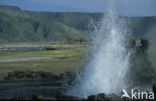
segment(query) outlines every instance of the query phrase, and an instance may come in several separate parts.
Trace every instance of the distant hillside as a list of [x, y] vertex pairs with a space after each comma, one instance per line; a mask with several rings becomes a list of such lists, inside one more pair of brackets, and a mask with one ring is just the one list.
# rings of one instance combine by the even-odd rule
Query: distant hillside
[[[63, 13], [45, 12], [41, 12], [23, 11], [19, 8], [18, 7], [4, 6], [0, 6], [0, 41], [1, 43], [22, 42], [38, 42], [59, 41], [74, 41], [78, 40], [83, 39], [85, 40], [85, 36], [87, 35], [88, 26], [91, 21], [91, 18], [94, 22], [98, 22], [98, 21], [102, 16], [102, 14], [98, 13]], [[147, 33], [155, 33], [156, 31], [156, 17], [141, 17], [136, 18], [134, 17], [128, 18], [130, 17], [124, 17], [130, 21], [129, 26], [133, 29], [133, 33], [138, 36], [143, 35]], [[156, 35], [154, 34], [149, 34], [152, 35]]]
[[16, 7], [4, 6], [0, 6], [0, 42], [4, 43], [13, 42], [35, 42], [60, 41], [72, 41], [76, 40], [83, 39], [85, 38], [86, 30], [91, 18], [97, 18], [96, 15], [98, 16], [101, 14], [97, 14], [77, 13], [59, 13], [41, 12], [37, 12], [23, 11], [20, 9]]
[[129, 18], [129, 23], [126, 25], [129, 25], [131, 29], [132, 34], [135, 36], [140, 38], [141, 37], [152, 38], [156, 38], [156, 17], [129, 17], [128, 20]]

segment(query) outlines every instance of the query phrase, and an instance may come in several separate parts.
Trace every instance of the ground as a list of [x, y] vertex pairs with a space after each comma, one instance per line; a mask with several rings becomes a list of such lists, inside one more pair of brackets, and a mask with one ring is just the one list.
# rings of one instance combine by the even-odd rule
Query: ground
[[[81, 66], [85, 63], [84, 58], [84, 53], [86, 49], [86, 47], [81, 47], [79, 46], [84, 44], [75, 43], [73, 47], [68, 48], [65, 46], [58, 49], [53, 48], [43, 49], [44, 50], [23, 51], [23, 47], [21, 51], [16, 51], [12, 52], [4, 51], [2, 53], [2, 48], [0, 48], [0, 99], [19, 99], [18, 97], [22, 96], [26, 96], [26, 99], [32, 99], [33, 97], [34, 96], [39, 95], [43, 95], [45, 99], [55, 99], [55, 96], [58, 91], [63, 92], [67, 91], [72, 82], [74, 77], [73, 72], [84, 67], [85, 66]], [[7, 46], [18, 46], [33, 47], [28, 45], [30, 45], [30, 44], [24, 43], [20, 44], [5, 44], [6, 47]], [[69, 45], [69, 43], [42, 43], [42, 46], [48, 45], [52, 46], [53, 45]], [[37, 44], [31, 44], [32, 45], [39, 45]], [[4, 44], [0, 46], [4, 47]]]
[[1, 56], [0, 63], [0, 71], [1, 77], [2, 77], [9, 72], [18, 71], [31, 71], [38, 72], [36, 71], [48, 72], [53, 74], [58, 75], [67, 71], [69, 72], [73, 72], [74, 70], [79, 68], [83, 59], [84, 53], [85, 48], [81, 47], [82, 48], [70, 48], [66, 49], [48, 50], [34, 51], [16, 52], [6, 52], [0, 53], [0, 58]]

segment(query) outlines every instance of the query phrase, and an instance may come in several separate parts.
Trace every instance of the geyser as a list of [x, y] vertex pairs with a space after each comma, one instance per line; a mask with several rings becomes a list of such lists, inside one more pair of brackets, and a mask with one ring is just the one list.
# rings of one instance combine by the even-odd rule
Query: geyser
[[124, 19], [123, 19], [117, 15], [113, 5], [113, 1], [111, 1], [107, 10], [105, 13], [105, 15], [99, 24], [99, 27], [96, 26], [95, 30], [91, 34], [92, 44], [93, 42], [92, 48], [91, 46], [92, 51], [92, 55], [90, 61], [86, 67], [83, 73], [83, 75], [79, 75], [77, 78], [79, 81], [79, 83], [75, 85], [69, 93], [71, 94], [69, 95], [74, 95], [79, 96], [86, 97], [89, 95], [100, 93], [104, 93], [108, 94], [111, 93], [115, 93], [117, 94], [121, 92], [122, 88], [126, 89], [125, 75], [129, 67], [129, 59], [130, 53], [126, 48], [127, 44], [127, 36], [129, 36], [128, 30], [127, 30]]

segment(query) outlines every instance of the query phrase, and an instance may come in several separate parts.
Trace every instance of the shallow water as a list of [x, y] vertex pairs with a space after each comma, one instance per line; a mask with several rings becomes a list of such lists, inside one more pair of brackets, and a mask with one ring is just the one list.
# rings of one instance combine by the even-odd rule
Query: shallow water
[[59, 80], [55, 81], [57, 80], [49, 81], [51, 80], [47, 81], [37, 81], [29, 80], [25, 81], [19, 80], [21, 81], [17, 80], [18, 81], [13, 80], [15, 81], [0, 81], [0, 99], [11, 99], [15, 97], [17, 97], [21, 95], [27, 96], [26, 97], [27, 99], [31, 99], [32, 97], [32, 96], [41, 94], [45, 97], [47, 97], [51, 99], [54, 99], [56, 94], [58, 91], [63, 93], [69, 88], [67, 84], [67, 80]]

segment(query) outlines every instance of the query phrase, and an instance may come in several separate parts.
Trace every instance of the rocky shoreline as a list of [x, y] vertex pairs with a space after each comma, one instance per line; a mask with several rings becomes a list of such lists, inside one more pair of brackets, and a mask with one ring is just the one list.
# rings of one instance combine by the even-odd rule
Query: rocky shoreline
[[10, 100], [71, 100], [86, 101], [120, 101], [121, 100], [119, 96], [115, 95], [111, 94], [113, 95], [107, 95], [104, 93], [100, 93], [96, 95], [91, 95], [86, 98], [79, 97], [75, 96], [63, 95], [62, 93], [58, 92], [55, 96], [49, 97], [45, 97], [45, 96], [41, 94], [32, 96], [31, 98], [26, 98], [28, 97], [24, 95], [16, 96], [18, 97], [14, 97]]
[[74, 77], [73, 73], [68, 72], [62, 73], [58, 74], [60, 75], [55, 75], [47, 72], [37, 71], [39, 72], [29, 71], [15, 71], [13, 72], [9, 72], [1, 77], [0, 82], [0, 100], [4, 100], [17, 99], [26, 99], [31, 100], [35, 98], [38, 98], [38, 95], [41, 99], [42, 98], [41, 95], [45, 98], [43, 99], [51, 99], [49, 100], [55, 99], [57, 92], [61, 91], [61, 93], [64, 93], [69, 87], [72, 83]]
[[[107, 95], [103, 93], [102, 93], [95, 95], [91, 95], [87, 97], [89, 98], [85, 98], [74, 96], [72, 96], [66, 95], [66, 92], [73, 84], [75, 76], [73, 73], [69, 72], [61, 73], [58, 75], [50, 74], [52, 73], [37, 71], [39, 72], [27, 71], [13, 71], [15, 72], [10, 72], [3, 76], [0, 81], [0, 100], [6, 100], [7, 97], [7, 101], [8, 100], [78, 100], [85, 101], [92, 100], [96, 101], [100, 100], [107, 101], [113, 101], [110, 99], [118, 99], [119, 97], [115, 95]], [[32, 91], [36, 90], [35, 91], [35, 92]], [[9, 95], [5, 95], [6, 94], [7, 94]], [[5, 97], [3, 96], [7, 96]], [[16, 94], [13, 94], [14, 93]]]
[[[42, 100], [73, 100], [88, 101], [92, 100], [93, 101], [131, 101], [131, 99], [121, 99], [121, 96], [113, 94], [106, 95], [105, 93], [100, 93], [95, 95], [91, 95], [86, 98], [74, 96], [66, 95], [66, 91], [71, 87], [74, 81], [75, 76], [74, 74], [69, 72], [61, 73], [58, 75], [53, 75], [49, 73], [45, 72], [37, 71], [39, 72], [25, 71], [16, 71], [14, 72], [10, 72], [6, 75], [4, 76], [3, 80], [0, 80], [0, 100]], [[153, 91], [156, 95], [156, 84], [153, 84]], [[9, 95], [4, 95], [7, 94]]]
[[[86, 98], [79, 97], [66, 95], [66, 91], [74, 84], [74, 79], [76, 75], [70, 72], [60, 73], [59, 75], [55, 75], [47, 72], [37, 71], [36, 72], [32, 71], [16, 71], [12, 72], [9, 72], [1, 77], [0, 84], [0, 100], [42, 100], [71, 100], [90, 101], [90, 100], [97, 101], [132, 101], [129, 99], [124, 100], [126, 99], [121, 100], [121, 96], [120, 96], [113, 94], [106, 95], [105, 93], [100, 93], [96, 95], [91, 95]], [[156, 84], [153, 84], [153, 91], [156, 95]]]

